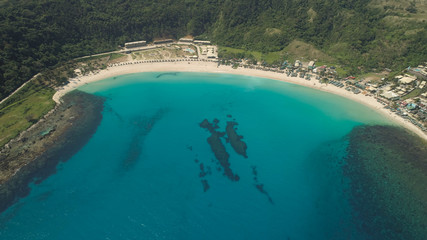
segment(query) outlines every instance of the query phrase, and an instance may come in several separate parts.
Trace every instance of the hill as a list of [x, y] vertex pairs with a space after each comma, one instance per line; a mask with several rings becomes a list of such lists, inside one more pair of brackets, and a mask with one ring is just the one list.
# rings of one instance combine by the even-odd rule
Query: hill
[[347, 68], [352, 74], [384, 68], [401, 68], [411, 65], [417, 65], [427, 60], [427, 45], [426, 0], [403, 1], [399, 0], [270, 0], [263, 1], [251, 0], [177, 0], [173, 1], [161, 0], [113, 0], [109, 1], [45, 0], [38, 1], [18, 0], [2, 0], [0, 4], [0, 100], [5, 97], [24, 82], [40, 71], [71, 59], [77, 57], [114, 49], [123, 42], [143, 39], [150, 41], [156, 38], [168, 37], [177, 38], [188, 34], [209, 39], [220, 45], [250, 51], [260, 52], [265, 55], [272, 52], [301, 52], [294, 46], [302, 46]]

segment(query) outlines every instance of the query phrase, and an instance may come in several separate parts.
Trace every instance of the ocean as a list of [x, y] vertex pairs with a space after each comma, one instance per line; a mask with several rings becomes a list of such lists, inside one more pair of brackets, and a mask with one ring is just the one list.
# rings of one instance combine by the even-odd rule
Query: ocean
[[119, 76], [85, 85], [79, 90], [106, 98], [102, 122], [88, 143], [68, 161], [59, 164], [56, 173], [40, 183], [31, 185], [31, 192], [0, 215], [0, 239], [236, 239], [367, 239], [369, 234], [361, 230], [356, 211], [352, 207], [349, 180], [343, 172], [348, 141], [346, 137], [356, 126], [392, 124], [375, 111], [360, 104], [338, 96], [296, 85], [268, 79], [236, 75], [201, 73], [150, 72]]

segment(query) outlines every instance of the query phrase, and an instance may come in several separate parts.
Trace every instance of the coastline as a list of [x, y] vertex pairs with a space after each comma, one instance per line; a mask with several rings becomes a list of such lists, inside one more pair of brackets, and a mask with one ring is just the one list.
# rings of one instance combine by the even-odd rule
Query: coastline
[[111, 66], [94, 74], [92, 73], [86, 76], [82, 76], [71, 79], [68, 84], [57, 89], [57, 91], [52, 98], [56, 103], [60, 103], [63, 95], [79, 87], [89, 83], [121, 75], [143, 72], [163, 72], [167, 71], [188, 72], [197, 72], [214, 73], [233, 74], [251, 76], [272, 79], [303, 86], [338, 95], [360, 103], [378, 112], [385, 117], [398, 125], [403, 127], [427, 141], [427, 134], [409, 122], [392, 112], [388, 110], [374, 98], [360, 94], [357, 95], [335, 86], [331, 84], [322, 84], [314, 80], [310, 81], [296, 77], [289, 77], [282, 73], [279, 73], [254, 69], [242, 68], [233, 69], [231, 66], [219, 65], [215, 62], [197, 61], [176, 61], [172, 62], [146, 62], [142, 63], [124, 62], [117, 66]]
[[66, 161], [86, 144], [95, 132], [102, 118], [102, 114], [104, 99], [96, 96], [79, 91], [75, 91], [63, 97], [63, 103], [58, 105], [42, 119], [10, 142], [0, 150], [0, 214], [20, 198], [26, 196], [30, 190], [29, 184], [34, 181], [37, 184], [56, 171], [56, 167], [59, 162]]

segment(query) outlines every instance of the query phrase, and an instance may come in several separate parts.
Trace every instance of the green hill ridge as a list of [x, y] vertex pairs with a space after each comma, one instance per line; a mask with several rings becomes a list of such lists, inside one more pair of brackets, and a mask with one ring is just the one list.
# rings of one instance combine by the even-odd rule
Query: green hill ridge
[[271, 53], [295, 54], [299, 52], [295, 45], [303, 46], [313, 52], [347, 68], [351, 74], [367, 72], [373, 69], [392, 68], [401, 69], [410, 65], [417, 65], [427, 60], [427, 1], [377, 0], [270, 0], [263, 1], [249, 0], [177, 0], [173, 1], [159, 0], [114, 0], [110, 1], [44, 0], [39, 1], [15, 0], [2, 0], [0, 4], [0, 99], [4, 98], [20, 85], [42, 70], [74, 58], [115, 49], [126, 41], [143, 40], [151, 41], [161, 37], [177, 38], [190, 34], [201, 39], [209, 39], [221, 46], [250, 51], [259, 52], [267, 56]]

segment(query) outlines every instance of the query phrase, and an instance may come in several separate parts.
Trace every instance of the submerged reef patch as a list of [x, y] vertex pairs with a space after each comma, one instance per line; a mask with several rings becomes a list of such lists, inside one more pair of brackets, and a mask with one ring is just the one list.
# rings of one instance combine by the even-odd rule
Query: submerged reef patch
[[247, 153], [246, 154], [247, 147], [246, 143], [241, 140], [244, 137], [237, 134], [235, 126], [239, 124], [238, 123], [234, 121], [228, 121], [226, 127], [226, 131], [228, 138], [227, 137], [227, 142], [229, 142], [237, 154], [241, 155], [246, 158], [248, 158]]
[[163, 76], [169, 76], [167, 75], [171, 76], [175, 76], [180, 72], [169, 72], [167, 73], [158, 74], [156, 77], [157, 78], [159, 78]]
[[252, 171], [254, 183], [255, 187], [263, 194], [267, 196], [268, 199], [271, 204], [275, 204], [274, 203], [268, 192], [264, 189], [264, 184], [260, 183], [259, 184], [258, 178], [258, 174], [256, 166], [252, 166]]
[[147, 116], [141, 116], [133, 119], [131, 123], [134, 127], [133, 136], [125, 157], [122, 163], [124, 168], [129, 168], [134, 165], [139, 158], [142, 152], [143, 143], [146, 137], [151, 131], [155, 125], [164, 115], [167, 111], [167, 109], [159, 109], [154, 115], [146, 117]]
[[224, 171], [224, 175], [228, 177], [231, 181], [237, 181], [240, 179], [238, 175], [234, 174], [231, 168], [230, 169], [229, 155], [225, 147], [220, 138], [224, 136], [225, 134], [224, 132], [220, 132], [215, 130], [219, 128], [218, 125], [219, 120], [215, 119], [214, 119], [212, 123], [211, 123], [206, 119], [200, 123], [200, 127], [203, 128], [207, 129], [211, 134], [211, 136], [207, 138], [208, 143], [210, 146], [212, 151], [222, 167]]
[[[208, 130], [212, 134], [207, 139], [208, 144], [210, 145], [211, 149], [214, 154], [217, 161], [212, 159], [212, 163], [216, 162], [216, 166], [213, 167], [220, 172], [223, 171], [223, 174], [232, 181], [236, 182], [240, 180], [239, 176], [233, 172], [231, 168], [230, 157], [222, 138], [224, 138], [226, 143], [230, 144], [231, 146], [237, 154], [243, 156], [244, 158], [248, 158], [246, 151], [247, 147], [246, 143], [242, 141], [243, 137], [237, 134], [237, 129], [235, 128], [238, 124], [234, 118], [233, 121], [227, 121], [225, 132], [219, 131], [219, 119], [214, 119], [211, 124], [206, 118], [199, 125], [200, 127]], [[258, 181], [258, 175], [256, 166], [251, 166], [253, 176], [254, 186], [261, 194], [265, 195], [270, 203], [274, 204], [273, 200], [269, 194], [265, 189], [263, 184]], [[203, 188], [205, 193], [209, 188], [209, 186], [204, 178], [208, 175], [212, 174], [211, 166], [206, 166], [202, 163], [200, 163], [200, 172], [199, 176], [202, 180]], [[228, 114], [226, 118], [232, 118], [232, 115]], [[195, 163], [199, 163], [198, 159]]]
[[343, 167], [344, 173], [350, 180], [350, 202], [356, 213], [354, 217], [356, 222], [360, 223], [359, 229], [366, 233], [370, 239], [425, 239], [427, 233], [427, 143], [418, 137], [412, 135], [403, 129], [389, 126], [361, 126], [356, 128], [348, 135], [349, 143], [347, 151], [346, 163]]
[[[104, 99], [97, 96], [78, 91], [74, 91], [62, 97], [62, 103], [57, 106], [49, 115], [34, 125], [22, 134], [20, 138], [14, 140], [1, 149], [0, 156], [0, 212], [5, 210], [20, 198], [25, 196], [30, 192], [29, 184], [34, 181], [38, 183], [40, 182], [56, 171], [56, 167], [59, 162], [67, 160], [83, 147], [95, 132], [102, 118], [102, 114]], [[47, 132], [49, 134], [39, 134]]]

